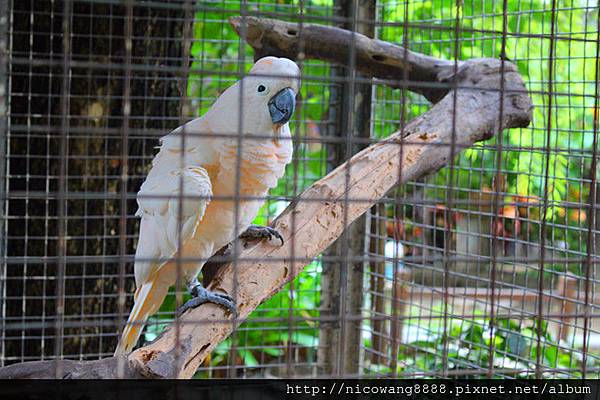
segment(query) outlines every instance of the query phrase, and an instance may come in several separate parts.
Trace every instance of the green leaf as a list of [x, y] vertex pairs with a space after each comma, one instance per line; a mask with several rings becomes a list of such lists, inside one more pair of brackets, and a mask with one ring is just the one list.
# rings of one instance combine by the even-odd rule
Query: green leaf
[[252, 352], [246, 349], [239, 349], [238, 352], [243, 360], [245, 365], [251, 367], [255, 367], [259, 365], [259, 363], [252, 353]]

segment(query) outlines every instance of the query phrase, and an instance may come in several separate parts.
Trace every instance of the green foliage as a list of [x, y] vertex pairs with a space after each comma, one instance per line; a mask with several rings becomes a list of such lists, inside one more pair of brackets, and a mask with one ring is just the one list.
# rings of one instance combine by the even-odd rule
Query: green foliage
[[[453, 173], [454, 182], [450, 182], [449, 168], [443, 169], [431, 179], [432, 184], [440, 186], [455, 186], [454, 194], [461, 199], [468, 199], [469, 189], [491, 188], [491, 183], [498, 170], [506, 177], [506, 187], [497, 188], [502, 191], [501, 202], [511, 203], [517, 198], [541, 201], [547, 197], [548, 207], [545, 216], [538, 205], [534, 218], [552, 223], [578, 227], [585, 224], [585, 214], [572, 215], [563, 207], [567, 202], [585, 207], [588, 190], [581, 182], [590, 175], [590, 154], [593, 142], [593, 111], [595, 87], [594, 81], [596, 44], [589, 32], [594, 32], [598, 12], [586, 8], [586, 3], [579, 1], [561, 1], [557, 15], [555, 33], [561, 37], [554, 41], [554, 63], [551, 77], [549, 58], [551, 40], [540, 35], [551, 35], [551, 9], [544, 0], [532, 0], [525, 3], [521, 1], [508, 1], [506, 13], [507, 35], [505, 53], [518, 67], [530, 91], [534, 106], [533, 121], [529, 128], [507, 130], [500, 136], [464, 152], [457, 157]], [[409, 48], [434, 56], [449, 59], [464, 59], [482, 57], [499, 58], [502, 48], [503, 2], [464, 2], [461, 9], [458, 53], [455, 49], [456, 2], [436, 0], [409, 3], [408, 17], [409, 23], [421, 23], [444, 29], [427, 29], [409, 28], [408, 32], [404, 32], [404, 4], [383, 7], [382, 20], [399, 23], [383, 27], [381, 33], [383, 39], [397, 42], [407, 33]], [[586, 252], [585, 243], [577, 229], [549, 229], [547, 235], [555, 241], [565, 241], [574, 252]], [[408, 120], [423, 112], [426, 107], [420, 97], [409, 95], [410, 104], [407, 108]], [[433, 189], [426, 193], [432, 198], [446, 199], [446, 191]], [[380, 119], [389, 121], [401, 114], [397, 110], [389, 109]], [[375, 133], [384, 136], [395, 129], [387, 126]], [[499, 165], [497, 154], [499, 143], [503, 148]], [[551, 100], [549, 81], [553, 82]], [[549, 111], [549, 100], [553, 104]]]
[[[240, 328], [234, 335], [219, 345], [213, 354], [212, 365], [226, 365], [232, 356], [230, 350], [234, 341], [236, 352], [236, 364], [242, 364], [248, 367], [254, 367], [271, 363], [285, 363], [290, 349], [293, 353], [299, 349], [303, 350], [308, 361], [314, 362], [316, 358], [315, 350], [318, 345], [318, 326], [315, 321], [319, 315], [318, 307], [320, 299], [320, 262], [313, 262], [294, 282], [286, 285], [274, 296], [263, 303]], [[205, 376], [205, 372], [198, 375]]]
[[[491, 365], [497, 371], [494, 377], [503, 377], [508, 375], [521, 378], [534, 378], [538, 351], [540, 352], [539, 366], [544, 369], [563, 369], [567, 372], [543, 372], [543, 378], [564, 378], [581, 376], [577, 369], [581, 368], [581, 353], [576, 353], [568, 350], [568, 346], [559, 343], [551, 334], [546, 321], [541, 322], [538, 340], [537, 320], [521, 321], [500, 318], [492, 327], [489, 319], [477, 318], [467, 320], [452, 318], [447, 319], [447, 329], [444, 329], [443, 312], [440, 308], [434, 310], [431, 321], [425, 324], [421, 318], [408, 319], [404, 328], [411, 333], [416, 333], [415, 338], [400, 346], [399, 360], [397, 374], [414, 374], [442, 370], [444, 366], [443, 355], [447, 348], [447, 362], [446, 366], [449, 371], [461, 369], [476, 369], [487, 370], [490, 366], [490, 357], [493, 357]], [[367, 365], [370, 372], [376, 371], [386, 373], [392, 372], [384, 366]], [[589, 358], [590, 366], [597, 364], [597, 359]], [[487, 376], [473, 373], [472, 378], [481, 378]], [[507, 370], [525, 371], [523, 372], [507, 372]], [[413, 310], [413, 315], [419, 315], [417, 310]]]

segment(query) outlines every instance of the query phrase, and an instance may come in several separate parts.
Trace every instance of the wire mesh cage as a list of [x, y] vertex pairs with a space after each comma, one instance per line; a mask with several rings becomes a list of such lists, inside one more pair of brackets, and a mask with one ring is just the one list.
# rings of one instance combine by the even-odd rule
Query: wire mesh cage
[[[0, 285], [0, 367], [33, 360], [95, 360], [112, 356], [133, 302], [135, 287], [133, 265], [140, 227], [135, 196], [147, 176], [161, 136], [192, 119], [203, 115], [226, 89], [244, 76], [259, 55], [230, 24], [230, 18], [242, 15], [241, 31], [246, 32], [245, 16], [280, 19], [295, 24], [291, 38], [311, 23], [350, 30], [353, 45], [362, 34], [440, 59], [457, 61], [492, 57], [516, 65], [534, 105], [529, 127], [506, 129], [489, 140], [455, 152], [450, 164], [435, 173], [392, 189], [343, 232], [342, 237], [312, 260], [298, 260], [304, 270], [265, 301], [228, 337], [218, 344], [195, 372], [195, 377], [597, 377], [600, 370], [600, 330], [597, 301], [598, 198], [596, 174], [599, 101], [599, 3], [587, 0], [560, 1], [524, 0], [448, 2], [443, 1], [321, 0], [291, 1], [72, 1], [2, 1], [2, 98], [2, 227]], [[294, 155], [277, 185], [269, 192], [253, 223], [267, 226], [307, 188], [361, 150], [390, 136], [433, 107], [429, 98], [414, 91], [406, 75], [395, 86], [357, 71], [355, 47], [351, 46], [346, 63], [336, 64], [308, 57], [297, 58], [302, 78], [296, 111], [291, 121]], [[176, 309], [187, 299], [183, 283], [178, 282], [146, 325], [140, 344], [153, 341], [176, 319]], [[305, 245], [288, 238], [291, 253]], [[264, 49], [265, 55], [276, 55], [276, 49]], [[346, 197], [344, 203], [364, 201]], [[213, 276], [207, 267], [205, 281]]]

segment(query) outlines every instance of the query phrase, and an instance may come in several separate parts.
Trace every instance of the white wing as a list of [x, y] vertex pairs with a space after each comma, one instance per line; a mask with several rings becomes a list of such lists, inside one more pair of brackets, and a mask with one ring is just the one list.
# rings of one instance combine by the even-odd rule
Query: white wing
[[141, 216], [140, 234], [136, 252], [135, 271], [136, 284], [139, 288], [154, 271], [174, 256], [180, 246], [194, 235], [196, 229], [203, 216], [212, 196], [212, 186], [207, 170], [200, 166], [194, 166], [179, 168], [181, 164], [181, 151], [164, 143], [162, 148], [153, 161], [153, 167], [138, 193], [137, 198], [139, 209], [136, 215]]

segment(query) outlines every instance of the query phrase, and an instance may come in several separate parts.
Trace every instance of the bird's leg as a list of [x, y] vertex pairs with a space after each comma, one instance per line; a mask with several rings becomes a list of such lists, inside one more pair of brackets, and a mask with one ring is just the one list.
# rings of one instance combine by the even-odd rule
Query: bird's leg
[[275, 229], [267, 226], [251, 225], [238, 237], [245, 241], [250, 241], [266, 239], [270, 240], [274, 237], [280, 240], [282, 245], [284, 244], [284, 240], [282, 235]]
[[[188, 285], [188, 289], [193, 298], [187, 302], [178, 309], [178, 314], [181, 315], [186, 311], [208, 302], [220, 305], [231, 311], [235, 316], [236, 312], [236, 306], [234, 300], [229, 296], [224, 294], [208, 291], [195, 277]], [[274, 237], [280, 240], [283, 246], [284, 240], [281, 234], [274, 228], [264, 226], [252, 225], [238, 237], [247, 242], [266, 239], [270, 240]], [[222, 257], [220, 261], [209, 263], [204, 266], [203, 275], [208, 274], [209, 282], [214, 275], [214, 271], [224, 264], [228, 262], [232, 252], [231, 248], [232, 244], [228, 244], [218, 251], [216, 256]]]
[[198, 279], [194, 278], [188, 285], [188, 289], [193, 298], [191, 299], [181, 306], [178, 310], [178, 314], [181, 315], [186, 311], [197, 307], [205, 303], [211, 303], [219, 305], [229, 310], [232, 314], [236, 315], [236, 305], [233, 299], [228, 295], [210, 291], [202, 286]]
[[217, 251], [206, 263], [202, 268], [202, 283], [204, 287], [208, 287], [220, 269], [224, 266], [228, 264], [233, 261], [232, 253], [233, 245], [234, 245], [232, 241]]

